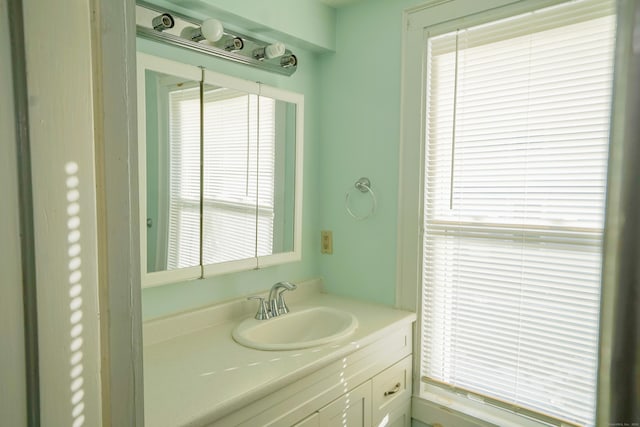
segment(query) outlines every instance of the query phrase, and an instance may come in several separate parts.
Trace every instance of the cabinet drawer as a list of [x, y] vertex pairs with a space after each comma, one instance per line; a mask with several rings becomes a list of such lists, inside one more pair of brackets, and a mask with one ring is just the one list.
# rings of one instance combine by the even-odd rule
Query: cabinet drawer
[[412, 356], [407, 356], [401, 361], [381, 372], [372, 379], [372, 412], [374, 423], [381, 421], [387, 415], [396, 407], [404, 401], [408, 401], [411, 395], [412, 381]]

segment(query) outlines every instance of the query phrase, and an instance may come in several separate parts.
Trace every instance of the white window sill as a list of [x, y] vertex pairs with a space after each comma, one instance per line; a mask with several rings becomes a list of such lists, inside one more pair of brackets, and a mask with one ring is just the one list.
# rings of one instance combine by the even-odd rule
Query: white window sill
[[445, 390], [438, 389], [434, 390], [426, 386], [419, 396], [414, 396], [412, 402], [412, 418], [428, 425], [440, 425], [444, 427], [454, 426], [459, 427], [549, 427], [549, 424], [538, 421], [485, 404], [480, 401], [476, 402], [470, 399]]

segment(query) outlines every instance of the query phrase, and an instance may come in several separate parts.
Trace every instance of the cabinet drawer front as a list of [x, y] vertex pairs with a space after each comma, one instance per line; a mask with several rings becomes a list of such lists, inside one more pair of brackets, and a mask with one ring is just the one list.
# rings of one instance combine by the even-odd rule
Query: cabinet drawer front
[[374, 377], [372, 381], [372, 398], [373, 420], [382, 420], [393, 408], [410, 399], [411, 393], [412, 369], [412, 357], [408, 356], [399, 362], [383, 371]]

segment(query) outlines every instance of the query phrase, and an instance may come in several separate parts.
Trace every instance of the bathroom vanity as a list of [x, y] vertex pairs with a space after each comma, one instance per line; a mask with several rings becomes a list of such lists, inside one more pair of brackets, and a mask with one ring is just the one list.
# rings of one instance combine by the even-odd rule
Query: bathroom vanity
[[412, 376], [412, 329], [416, 314], [383, 306], [321, 293], [319, 279], [301, 285], [287, 297], [291, 313], [311, 307], [323, 307], [352, 313], [359, 324], [350, 335], [320, 346], [278, 351], [258, 350], [241, 345], [233, 340], [232, 332], [240, 322], [255, 315], [256, 302], [242, 299], [200, 310], [146, 322], [144, 328], [145, 424], [152, 427], [173, 426], [395, 426], [409, 426]]

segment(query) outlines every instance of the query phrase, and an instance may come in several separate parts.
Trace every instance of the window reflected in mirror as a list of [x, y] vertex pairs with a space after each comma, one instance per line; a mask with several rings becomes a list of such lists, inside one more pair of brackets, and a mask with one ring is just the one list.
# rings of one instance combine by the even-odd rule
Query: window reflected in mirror
[[[258, 96], [230, 89], [207, 87], [204, 93], [204, 159], [207, 166], [204, 172], [203, 245], [203, 262], [208, 264], [255, 257], [257, 240], [257, 222], [266, 227], [272, 227], [272, 219], [269, 213], [257, 208], [257, 191], [261, 184], [258, 178], [259, 145], [258, 116]], [[264, 182], [262, 190], [268, 193], [270, 182]], [[264, 135], [263, 145], [273, 145]], [[265, 171], [265, 178], [269, 178], [272, 174]], [[265, 116], [269, 116], [268, 112], [260, 111]]]
[[158, 72], [146, 70], [145, 75], [146, 103], [147, 219], [147, 272], [178, 269], [200, 265], [199, 249], [200, 243], [200, 97], [200, 82]]

